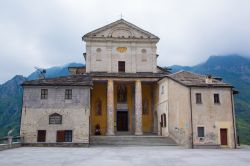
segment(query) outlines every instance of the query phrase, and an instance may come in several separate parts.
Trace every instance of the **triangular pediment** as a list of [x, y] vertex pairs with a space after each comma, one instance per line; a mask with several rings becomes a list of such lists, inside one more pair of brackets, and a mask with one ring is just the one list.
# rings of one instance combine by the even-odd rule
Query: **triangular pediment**
[[128, 22], [123, 19], [121, 19], [119, 20], [107, 25], [95, 30], [90, 32], [83, 36], [83, 40], [85, 38], [103, 38], [101, 37], [108, 38], [132, 38], [139, 38], [146, 39], [144, 38], [151, 39], [155, 39], [159, 40], [159, 38], [151, 33], [140, 28], [131, 23]]

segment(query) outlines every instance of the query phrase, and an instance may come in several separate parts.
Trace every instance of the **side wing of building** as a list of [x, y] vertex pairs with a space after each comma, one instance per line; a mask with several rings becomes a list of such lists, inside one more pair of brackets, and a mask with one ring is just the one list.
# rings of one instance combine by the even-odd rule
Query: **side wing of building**
[[[29, 81], [24, 83], [23, 86], [24, 91], [23, 94], [23, 102], [21, 122], [21, 128], [20, 133], [24, 138], [24, 143], [30, 144], [35, 143], [51, 143], [75, 143], [84, 145], [89, 143], [89, 126], [90, 96], [90, 90], [91, 82], [86, 82], [85, 81], [86, 85], [80, 84], [84, 82], [78, 82], [76, 86], [69, 82], [69, 80], [74, 81], [75, 78], [61, 78], [57, 79], [53, 79]], [[73, 77], [79, 77], [78, 75]]]
[[167, 114], [167, 126], [162, 125], [162, 128], [159, 128], [163, 136], [170, 136], [179, 144], [188, 147], [200, 148], [201, 147], [215, 147], [213, 148], [224, 147], [235, 148], [236, 144], [235, 121], [233, 97], [233, 91], [231, 86], [229, 85], [211, 78], [211, 82], [206, 82], [207, 77], [188, 72], [181, 72], [167, 76], [158, 82], [159, 89], [158, 115], [160, 120], [163, 114]]

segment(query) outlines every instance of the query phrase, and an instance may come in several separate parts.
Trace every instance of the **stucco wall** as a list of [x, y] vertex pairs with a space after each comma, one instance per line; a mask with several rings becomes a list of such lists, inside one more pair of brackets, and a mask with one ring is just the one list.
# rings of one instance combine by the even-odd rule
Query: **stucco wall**
[[[56, 143], [56, 134], [57, 130], [72, 130], [72, 143], [89, 143], [89, 102], [90, 96], [89, 87], [25, 87], [24, 86], [22, 115], [20, 136], [24, 136], [24, 143], [37, 143], [37, 130], [46, 130], [46, 143]], [[62, 124], [49, 124], [49, 115], [55, 113], [62, 115]], [[72, 100], [65, 100], [65, 89], [72, 89]], [[48, 99], [41, 100], [41, 89], [48, 89]]]
[[168, 85], [169, 93], [168, 91], [169, 101], [169, 115], [168, 113], [169, 119], [169, 132], [170, 136], [174, 138], [177, 143], [186, 147], [191, 147], [192, 140], [191, 131], [191, 123], [190, 94], [189, 88], [186, 87], [170, 79], [168, 79]]
[[[221, 145], [220, 138], [220, 128], [226, 128], [228, 133], [227, 132], [228, 142], [228, 147], [234, 148], [234, 135], [233, 120], [232, 111], [231, 92], [231, 88], [192, 88], [192, 103], [193, 113], [194, 135], [194, 144], [198, 145], [201, 144], [214, 144]], [[205, 128], [205, 137], [201, 139], [197, 136], [197, 127], [201, 126]], [[195, 93], [202, 93], [202, 104], [196, 104], [196, 103]], [[214, 95], [215, 93], [219, 94], [220, 98], [220, 104], [214, 104]]]
[[[169, 130], [168, 132], [169, 127], [168, 110], [168, 91], [169, 93], [168, 86], [168, 80], [165, 78], [158, 82], [158, 89], [157, 87], [158, 93], [157, 115], [158, 123], [158, 135], [167, 136], [169, 136]], [[166, 115], [166, 123], [167, 121], [166, 127], [161, 127], [160, 123], [161, 121], [161, 115], [165, 113]]]
[[[156, 44], [146, 43], [137, 43], [117, 42], [116, 42], [115, 38], [113, 42], [86, 42], [86, 72], [95, 72], [99, 71], [106, 72], [118, 72], [118, 61], [125, 61], [125, 68], [126, 72], [130, 73], [141, 72], [157, 72], [156, 53]], [[117, 51], [117, 47], [126, 47], [127, 49], [125, 52], [121, 53]], [[141, 49], [145, 49], [146, 51], [145, 56]], [[101, 52], [97, 52], [97, 48], [101, 48]]]

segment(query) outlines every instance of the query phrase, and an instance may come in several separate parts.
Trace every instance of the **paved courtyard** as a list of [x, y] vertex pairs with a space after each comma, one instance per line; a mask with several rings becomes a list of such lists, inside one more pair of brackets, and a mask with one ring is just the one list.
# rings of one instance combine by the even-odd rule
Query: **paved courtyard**
[[84, 165], [89, 166], [114, 166], [112, 165], [121, 166], [137, 166], [141, 165], [156, 166], [156, 165], [163, 166], [208, 166], [250, 166], [250, 148], [231, 150], [227, 149], [223, 150], [222, 149], [214, 150], [185, 149], [173, 147], [166, 147], [163, 146], [159, 147], [101, 147], [79, 148], [52, 148], [26, 147], [2, 151], [0, 151], [0, 166], [80, 166]]

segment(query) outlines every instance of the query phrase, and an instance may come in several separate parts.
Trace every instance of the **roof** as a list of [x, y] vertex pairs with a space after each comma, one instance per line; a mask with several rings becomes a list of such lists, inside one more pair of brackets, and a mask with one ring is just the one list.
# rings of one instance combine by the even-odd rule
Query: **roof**
[[69, 75], [71, 76], [59, 77], [56, 78], [40, 79], [28, 81], [23, 82], [22, 86], [92, 86], [92, 78], [87, 75]]
[[86, 34], [82, 37], [83, 41], [85, 38], [92, 37], [96, 36], [94, 35], [108, 29], [112, 29], [114, 27], [119, 24], [124, 24], [129, 27], [142, 33], [146, 35], [152, 39], [155, 39], [160, 40], [158, 39], [160, 38], [155, 35], [149, 32], [144, 30], [133, 24], [123, 19], [120, 19], [116, 21], [102, 27], [92, 31]]
[[113, 77], [120, 78], [161, 78], [167, 75], [169, 73], [159, 73], [145, 72], [129, 73], [115, 73], [99, 72], [92, 72], [88, 74], [93, 77], [108, 77], [115, 78]]
[[183, 85], [188, 86], [205, 87], [232, 87], [232, 85], [225, 83], [217, 79], [213, 78], [210, 79], [212, 79], [212, 83], [206, 83], [206, 77], [208, 76], [196, 74], [188, 71], [181, 71], [171, 74], [167, 75], [167, 77], [171, 78], [176, 81], [182, 84]]

